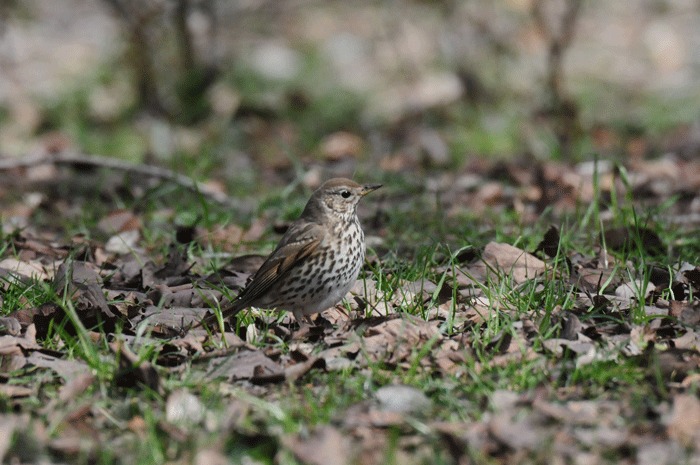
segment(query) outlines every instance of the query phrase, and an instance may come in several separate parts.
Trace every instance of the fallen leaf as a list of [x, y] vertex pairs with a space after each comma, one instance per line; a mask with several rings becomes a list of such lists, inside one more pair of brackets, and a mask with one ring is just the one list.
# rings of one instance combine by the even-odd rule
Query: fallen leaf
[[125, 344], [123, 340], [117, 340], [108, 344], [113, 353], [119, 357], [119, 367], [118, 371], [114, 376], [114, 381], [116, 386], [126, 388], [132, 388], [138, 386], [142, 386], [158, 393], [160, 383], [158, 373], [150, 362], [144, 360], [140, 360], [138, 356], [132, 352], [130, 348]]
[[50, 279], [50, 276], [43, 264], [39, 260], [23, 261], [13, 258], [7, 258], [0, 261], [0, 275], [3, 287], [7, 286], [12, 283], [10, 280], [15, 279], [21, 282], [27, 282], [32, 279], [41, 281]]
[[206, 378], [212, 380], [219, 378], [224, 378], [230, 381], [235, 381], [241, 379], [248, 379], [265, 376], [276, 381], [280, 381], [284, 380], [284, 369], [279, 365], [266, 356], [259, 350], [245, 350], [235, 354], [230, 354], [214, 358], [209, 361], [207, 368]]
[[697, 443], [700, 438], [700, 401], [695, 394], [676, 394], [673, 398], [673, 408], [667, 429], [670, 437], [676, 440], [681, 444], [687, 447]]
[[333, 426], [327, 425], [319, 428], [312, 432], [307, 440], [303, 440], [298, 437], [289, 437], [283, 439], [283, 443], [301, 462], [312, 465], [344, 465], [350, 462], [352, 450], [351, 451], [349, 438]]
[[481, 260], [468, 268], [470, 273], [480, 282], [485, 282], [490, 278], [496, 281], [499, 281], [505, 278], [512, 278], [514, 283], [519, 284], [529, 281], [544, 273], [546, 266], [544, 262], [536, 257], [522, 250], [507, 244], [491, 242], [485, 248], [481, 256]]

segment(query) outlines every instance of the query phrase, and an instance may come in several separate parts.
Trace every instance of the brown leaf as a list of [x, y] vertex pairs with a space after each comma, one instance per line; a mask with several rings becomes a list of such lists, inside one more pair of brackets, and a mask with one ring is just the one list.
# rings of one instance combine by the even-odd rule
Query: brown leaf
[[[573, 278], [579, 277], [575, 282], [576, 285], [591, 293], [596, 294], [604, 292], [608, 290], [608, 287], [602, 287], [605, 286], [614, 286], [616, 283], [616, 277], [620, 277], [620, 272], [617, 268], [613, 269], [595, 268], [597, 269], [582, 268], [577, 275], [572, 274]], [[612, 275], [613, 279], [609, 279]]]
[[676, 349], [692, 349], [700, 347], [700, 341], [699, 334], [695, 331], [688, 331], [680, 337], [672, 338], [671, 340], [673, 344]]
[[[632, 300], [644, 300], [650, 293], [654, 291], [655, 287], [651, 282], [646, 283], [646, 287], [644, 290], [644, 282], [639, 279], [629, 282], [623, 283], [615, 289], [615, 296], [621, 301], [628, 304]], [[641, 299], [637, 298], [641, 297]]]
[[509, 410], [499, 414], [495, 415], [489, 423], [489, 430], [494, 437], [503, 444], [514, 450], [519, 450], [524, 449], [531, 450], [535, 450], [541, 447], [547, 435], [541, 426], [536, 423], [532, 415], [530, 415], [520, 418], [513, 418], [513, 412]]
[[678, 318], [681, 323], [692, 327], [697, 326], [700, 321], [700, 300], [695, 300], [683, 308]]
[[669, 436], [688, 448], [697, 443], [700, 438], [700, 401], [695, 394], [676, 394], [673, 399], [673, 408], [670, 421], [667, 428]]
[[66, 402], [71, 399], [72, 399], [85, 392], [88, 388], [94, 384], [96, 380], [96, 376], [91, 373], [84, 373], [76, 376], [59, 389], [59, 401]]
[[89, 368], [86, 363], [78, 360], [64, 360], [52, 355], [45, 353], [47, 349], [42, 349], [43, 352], [35, 351], [27, 357], [27, 364], [43, 368], [47, 368], [58, 374], [65, 382], [69, 382], [76, 377], [89, 372]]
[[97, 229], [106, 234], [112, 235], [116, 233], [137, 229], [141, 229], [142, 226], [139, 217], [135, 215], [132, 211], [121, 209], [123, 210], [117, 210], [110, 213], [108, 215], [101, 219], [97, 226]]
[[56, 319], [62, 319], [65, 315], [65, 310], [55, 303], [45, 303], [36, 308], [24, 309], [13, 312], [9, 315], [15, 318], [19, 321], [21, 326], [28, 326], [34, 324], [36, 328], [37, 338], [41, 340], [45, 338], [51, 326]]
[[601, 401], [593, 401], [581, 400], [569, 401], [564, 404], [537, 399], [533, 405], [538, 411], [560, 422], [567, 424], [590, 426], [601, 426], [608, 427], [613, 426], [617, 423], [620, 414], [621, 406], [615, 402]]
[[336, 428], [330, 425], [326, 425], [314, 431], [307, 440], [303, 440], [298, 437], [289, 437], [283, 438], [283, 444], [296, 456], [298, 460], [306, 464], [315, 465], [344, 465], [350, 462], [351, 457], [350, 438], [343, 434]]
[[209, 362], [207, 368], [206, 378], [212, 380], [219, 378], [224, 378], [230, 381], [242, 379], [246, 379], [266, 377], [269, 381], [280, 381], [284, 380], [284, 371], [282, 367], [267, 357], [260, 350], [246, 350], [235, 354], [212, 358]]
[[544, 272], [546, 267], [545, 263], [536, 257], [522, 250], [507, 244], [490, 242], [485, 248], [482, 254], [481, 261], [469, 267], [469, 271], [474, 275], [477, 280], [491, 278], [497, 280], [512, 276], [513, 281], [517, 284], [521, 284], [535, 278]]
[[452, 289], [445, 281], [439, 289], [436, 284], [424, 278], [417, 281], [410, 282], [403, 285], [395, 292], [400, 298], [404, 293], [411, 297], [415, 296], [414, 298], [408, 299], [402, 299], [397, 303], [416, 301], [418, 297], [423, 302], [428, 302], [432, 298], [434, 293], [437, 291], [438, 304], [442, 304], [452, 298]]
[[104, 250], [109, 253], [116, 254], [128, 254], [137, 248], [137, 244], [141, 237], [139, 229], [130, 229], [116, 234], [110, 237], [106, 242], [104, 246]]
[[580, 321], [578, 317], [573, 313], [568, 311], [562, 313], [560, 317], [561, 325], [561, 333], [560, 335], [562, 339], [575, 340], [577, 339], [583, 328], [583, 326]]
[[684, 311], [692, 304], [688, 301], [684, 301], [672, 300], [669, 303], [669, 315], [675, 318], [679, 318], [683, 311]]
[[13, 258], [7, 258], [0, 261], [0, 275], [2, 287], [5, 288], [13, 282], [14, 278], [22, 282], [28, 282], [33, 279], [40, 281], [47, 280], [50, 276], [44, 265], [38, 260], [24, 261]]
[[108, 344], [113, 353], [119, 356], [119, 368], [114, 378], [115, 385], [121, 387], [132, 388], [141, 385], [146, 387], [158, 393], [159, 388], [159, 377], [158, 373], [150, 362], [146, 361], [141, 361], [138, 356], [132, 352], [122, 340], [118, 340]]
[[108, 307], [107, 301], [101, 286], [102, 282], [101, 278], [97, 272], [92, 268], [92, 265], [85, 262], [69, 260], [60, 265], [54, 278], [54, 286], [59, 295], [64, 295], [77, 300], [79, 305], [89, 308], [93, 307], [98, 308], [109, 318], [115, 318], [115, 316]]
[[656, 233], [648, 228], [630, 226], [632, 227], [621, 227], [606, 230], [603, 235], [605, 243], [611, 250], [622, 252], [635, 250], [638, 244], [645, 253], [652, 255], [659, 255], [665, 252], [666, 247]]
[[665, 350], [658, 350], [653, 341], [650, 341], [645, 349], [640, 361], [640, 365], [647, 368], [650, 377], [655, 377], [659, 371], [666, 380], [680, 381], [691, 371], [697, 369], [700, 364], [700, 354], [695, 350], [672, 348], [668, 348]]
[[138, 324], [144, 321], [148, 321], [148, 327], [157, 328], [166, 334], [179, 334], [183, 329], [188, 328], [194, 323], [199, 321], [205, 316], [213, 311], [209, 308], [192, 308], [184, 307], [162, 308], [153, 306], [149, 306], [136, 317], [131, 320], [134, 325]]
[[166, 261], [162, 266], [155, 270], [153, 276], [157, 279], [159, 283], [163, 283], [170, 286], [176, 286], [185, 283], [189, 283], [189, 278], [183, 279], [193, 265], [187, 261], [188, 256], [186, 250], [179, 248], [176, 244], [171, 244]]
[[16, 336], [20, 334], [21, 330], [21, 326], [17, 318], [13, 317], [0, 317], [0, 333], [6, 333], [12, 336]]
[[[186, 352], [192, 354], [205, 351], [204, 350], [202, 343], [204, 341], [206, 332], [202, 329], [201, 334], [202, 332], [201, 338], [197, 332], [198, 331], [188, 331], [184, 336], [170, 340], [168, 344], [182, 349]], [[230, 347], [233, 344], [229, 344]]]
[[469, 349], [460, 347], [460, 344], [454, 340], [449, 340], [441, 344], [433, 357], [434, 357], [437, 367], [445, 373], [455, 375], [459, 372], [464, 372], [468, 358], [471, 354], [468, 355]]
[[[324, 370], [326, 364], [325, 359], [318, 357], [313, 357], [301, 363], [296, 363], [286, 368], [284, 372], [285, 380], [291, 383], [296, 381], [313, 368]], [[250, 382], [256, 383], [255, 378]]]
[[[0, 394], [9, 398], [28, 397], [34, 393], [34, 389], [26, 386], [11, 384], [0, 384]], [[0, 425], [0, 431], [2, 431], [2, 427]], [[0, 418], [0, 422], [2, 421]], [[1, 453], [0, 457], [2, 457]]]
[[[408, 360], [413, 353], [434, 336], [438, 335], [437, 322], [427, 322], [419, 318], [401, 313], [399, 318], [393, 318], [383, 321], [368, 328], [364, 338], [364, 346], [370, 359], [374, 361], [382, 361], [390, 363], [397, 363]], [[443, 337], [439, 336], [435, 343], [439, 344]]]
[[0, 355], [19, 355], [23, 356], [25, 352], [42, 349], [42, 346], [39, 345], [33, 337], [23, 337], [11, 336], [6, 336], [0, 337]]
[[0, 460], [4, 463], [10, 463], [6, 461], [8, 459], [7, 454], [13, 444], [16, 440], [15, 432], [23, 430], [26, 428], [29, 422], [29, 414], [22, 415], [4, 414], [0, 416]]
[[488, 365], [492, 367], [504, 367], [514, 363], [520, 363], [524, 361], [533, 361], [541, 356], [530, 347], [527, 347], [524, 355], [521, 350], [517, 350], [493, 357], [489, 362]]
[[700, 290], [700, 266], [696, 266], [693, 270], [687, 270], [682, 272], [683, 276], [692, 287], [696, 290]]
[[37, 257], [43, 256], [53, 258], [61, 258], [67, 255], [66, 251], [59, 248], [45, 240], [34, 237], [30, 231], [22, 231], [17, 238], [15, 236], [14, 245], [20, 252], [20, 258], [23, 260], [32, 260]]
[[556, 226], [552, 225], [544, 235], [543, 239], [537, 247], [534, 253], [543, 252], [547, 257], [554, 258], [559, 250], [560, 236], [558, 228]]
[[149, 299], [153, 302], [158, 302], [164, 307], [183, 307], [187, 308], [194, 307], [206, 307], [214, 305], [218, 302], [223, 306], [225, 303], [222, 292], [215, 290], [195, 288], [192, 284], [188, 283], [177, 287], [172, 287], [165, 285], [156, 285], [148, 295]]

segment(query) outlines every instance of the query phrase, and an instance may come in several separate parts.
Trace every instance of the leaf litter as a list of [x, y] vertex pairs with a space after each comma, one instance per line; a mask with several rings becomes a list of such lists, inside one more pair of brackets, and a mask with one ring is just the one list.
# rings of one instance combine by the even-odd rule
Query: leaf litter
[[[0, 395], [15, 406], [28, 397], [43, 397], [37, 378], [61, 387], [45, 408], [63, 411], [50, 440], [41, 417], [6, 412], [0, 422], [4, 437], [30, 435], [42, 451], [57, 458], [96, 457], [109, 439], [144, 431], [143, 418], [132, 416], [115, 431], [103, 407], [81, 400], [83, 394], [107, 379], [116, 389], [155, 393], [166, 398], [164, 416], [157, 426], [174, 441], [185, 441], [195, 425], [207, 424], [208, 431], [231, 431], [240, 436], [275, 442], [266, 430], [242, 426], [257, 408], [283, 419], [284, 415], [273, 406], [289, 385], [343, 372], [368, 376], [376, 370], [402, 375], [320, 425], [294, 434], [278, 433], [279, 445], [303, 463], [379, 463], [393, 440], [397, 455], [412, 464], [436, 454], [435, 443], [454, 464], [489, 457], [503, 463], [557, 456], [564, 460], [594, 462], [612, 454], [635, 463], [673, 463], [677, 458], [698, 459], [700, 401], [695, 393], [699, 378], [700, 266], [696, 263], [669, 264], [661, 258], [671, 248], [649, 227], [607, 228], [589, 254], [564, 249], [559, 229], [552, 225], [532, 252], [500, 241], [465, 250], [429, 270], [436, 279], [403, 280], [390, 290], [368, 271], [342, 303], [316, 317], [314, 326], [299, 328], [290, 317], [251, 309], [252, 323], [241, 327], [226, 321], [223, 333], [189, 328], [233, 297], [265, 258], [260, 255], [238, 255], [208, 273], [176, 245], [164, 258], [139, 247], [141, 222], [132, 212], [117, 210], [107, 215], [98, 227], [111, 238], [101, 243], [74, 236], [68, 243], [50, 239], [30, 227], [8, 234], [9, 246], [0, 258], [3, 306], [12, 310], [0, 319]], [[436, 397], [401, 382], [419, 374], [466, 384], [474, 377], [489, 377], [513, 365], [544, 373], [544, 381], [523, 391], [509, 389], [506, 381], [486, 397], [450, 399], [468, 405], [471, 415], [449, 415]], [[528, 205], [538, 206], [524, 187], [534, 181], [513, 165], [500, 166], [521, 189], [511, 191], [488, 179], [476, 190], [462, 189], [466, 182], [433, 180], [449, 216], [458, 216], [465, 206], [488, 204], [497, 210], [510, 202], [528, 219]], [[632, 407], [635, 393], [615, 392], [616, 377], [609, 375], [610, 394], [588, 392], [585, 378], [570, 379], [572, 372], [601, 364], [609, 368], [630, 363], [639, 367], [639, 379], [656, 398], [645, 403], [643, 419]], [[548, 190], [553, 208], [565, 211], [576, 196], [594, 202], [581, 173], [558, 167], [544, 173], [566, 189]], [[170, 389], [168, 379], [185, 373], [202, 385], [237, 387], [227, 411], [216, 412], [194, 392]], [[97, 358], [65, 345], [57, 330], [108, 347]], [[37, 303], [22, 295], [10, 306], [5, 304], [14, 290], [49, 287], [52, 300]], [[267, 226], [260, 219], [249, 232], [235, 226], [237, 240], [258, 240]], [[644, 269], [620, 257], [629, 250], [640, 250], [647, 257]], [[14, 441], [0, 443], [2, 459], [20, 456]], [[507, 330], [490, 331], [493, 319], [505, 319]], [[548, 289], [556, 289], [557, 305], [546, 304]], [[198, 451], [218, 457], [223, 445]], [[227, 240], [187, 233], [191, 240]], [[115, 367], [105, 373], [95, 372], [99, 362]]]

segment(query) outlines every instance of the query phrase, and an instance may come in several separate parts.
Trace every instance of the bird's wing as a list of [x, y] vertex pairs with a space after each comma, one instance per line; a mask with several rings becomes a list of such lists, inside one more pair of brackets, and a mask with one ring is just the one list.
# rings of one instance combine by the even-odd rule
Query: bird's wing
[[[276, 248], [258, 270], [248, 284], [231, 304], [222, 310], [223, 319], [229, 318], [245, 308], [253, 304], [255, 300], [265, 295], [278, 282], [281, 277], [315, 251], [318, 246], [324, 239], [325, 229], [316, 223], [293, 223], [286, 234], [282, 238]], [[202, 321], [206, 324], [210, 324], [217, 320], [215, 315], [211, 315]]]
[[248, 286], [243, 289], [235, 301], [236, 306], [246, 306], [265, 294], [285, 275], [293, 268], [315, 251], [324, 238], [324, 228], [314, 223], [306, 223], [300, 228], [292, 226], [289, 231], [293, 230], [293, 234], [285, 234], [276, 248], [255, 274]]

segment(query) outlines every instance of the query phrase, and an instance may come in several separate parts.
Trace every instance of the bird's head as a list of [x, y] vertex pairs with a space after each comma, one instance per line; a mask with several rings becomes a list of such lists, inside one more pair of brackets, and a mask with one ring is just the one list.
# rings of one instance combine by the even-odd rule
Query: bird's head
[[312, 196], [306, 206], [304, 214], [308, 211], [317, 214], [340, 217], [347, 220], [356, 214], [356, 208], [358, 203], [363, 196], [377, 189], [383, 185], [375, 184], [361, 185], [351, 180], [342, 178], [335, 178], [326, 182], [317, 189]]

